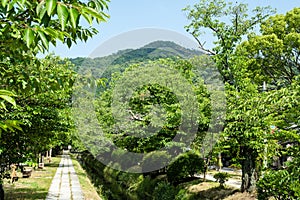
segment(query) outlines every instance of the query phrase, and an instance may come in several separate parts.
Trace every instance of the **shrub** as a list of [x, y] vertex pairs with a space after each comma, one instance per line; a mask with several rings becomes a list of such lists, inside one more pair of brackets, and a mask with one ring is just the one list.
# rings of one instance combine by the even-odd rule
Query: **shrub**
[[274, 171], [264, 174], [264, 177], [257, 182], [257, 186], [258, 198], [262, 200], [266, 200], [272, 197], [277, 200], [279, 200], [300, 199], [300, 185], [299, 174], [297, 178], [296, 175], [291, 174], [286, 170], [281, 170], [277, 171]]
[[[145, 172], [151, 172], [154, 170], [152, 169], [156, 169], [159, 167], [163, 167], [167, 165], [170, 159], [170, 155], [165, 151], [155, 151], [148, 153], [143, 159], [142, 164], [141, 162], [142, 171]], [[156, 171], [158, 171], [157, 169]]]
[[117, 149], [113, 151], [111, 156], [113, 161], [116, 163], [120, 163], [119, 164], [121, 168], [119, 169], [126, 170], [138, 164], [138, 160], [137, 159], [133, 159], [133, 157], [130, 153], [120, 149]]
[[174, 183], [178, 182], [182, 179], [189, 177], [193, 177], [195, 173], [199, 172], [204, 170], [204, 162], [202, 158], [196, 153], [192, 151], [189, 151], [179, 156], [175, 161], [170, 164], [167, 170], [167, 177], [170, 182]]
[[148, 176], [142, 179], [138, 185], [136, 185], [136, 189], [135, 190], [139, 198], [145, 200], [152, 199], [152, 194], [154, 189], [157, 184], [157, 179], [152, 179]]
[[264, 174], [263, 178], [257, 182], [257, 190], [259, 199], [268, 199], [272, 197], [277, 200], [285, 200], [300, 199], [300, 169], [299, 167], [300, 163], [300, 159], [299, 148], [295, 154], [294, 159], [290, 162], [287, 163], [287, 168], [282, 170], [274, 171], [270, 171]]
[[227, 182], [228, 180], [228, 179], [231, 175], [225, 172], [221, 172], [217, 173], [213, 176], [216, 180], [217, 181], [220, 183], [220, 188], [224, 188], [226, 180]]
[[185, 200], [189, 199], [189, 197], [188, 190], [184, 189], [180, 189], [176, 196], [175, 195], [175, 200]]
[[176, 188], [174, 186], [167, 182], [164, 181], [159, 183], [158, 184], [155, 188], [153, 192], [153, 199], [156, 200], [174, 200], [175, 196], [176, 196], [177, 192]]

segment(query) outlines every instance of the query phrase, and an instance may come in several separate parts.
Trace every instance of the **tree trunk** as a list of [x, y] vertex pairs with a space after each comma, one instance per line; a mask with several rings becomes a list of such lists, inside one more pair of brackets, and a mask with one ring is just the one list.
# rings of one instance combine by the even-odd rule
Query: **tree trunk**
[[0, 184], [0, 200], [4, 200], [4, 193], [3, 186], [4, 185]]
[[221, 171], [221, 170], [223, 166], [222, 161], [222, 157], [220, 152], [218, 153], [217, 166], [218, 167], [217, 171]]
[[204, 164], [203, 177], [203, 182], [207, 181], [206, 180], [206, 175], [208, 167], [206, 163]]
[[256, 159], [257, 157], [255, 153], [257, 151], [250, 149], [252, 148], [247, 148], [247, 151], [242, 151], [244, 155], [244, 159], [242, 162], [242, 179], [241, 192], [245, 192], [246, 191], [251, 193], [255, 191], [256, 187], [256, 183], [258, 179], [258, 173], [256, 163]]

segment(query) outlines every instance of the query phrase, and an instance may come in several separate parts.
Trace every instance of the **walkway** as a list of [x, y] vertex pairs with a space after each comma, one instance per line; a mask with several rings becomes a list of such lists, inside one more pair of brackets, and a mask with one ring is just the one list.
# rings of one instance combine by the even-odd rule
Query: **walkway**
[[[243, 182], [239, 179], [229, 178], [228, 181], [225, 182], [225, 185], [230, 186], [236, 188], [240, 188], [242, 183]], [[233, 169], [227, 168], [225, 168], [225, 167], [221, 169], [220, 172], [227, 172], [229, 173], [234, 171]], [[214, 175], [206, 174], [206, 178], [207, 180], [216, 181], [216, 179], [212, 176]], [[196, 177], [203, 178], [203, 174], [199, 174], [201, 175], [196, 175]], [[241, 171], [238, 171], [240, 174], [241, 176]]]
[[80, 185], [78, 178], [75, 171], [71, 160], [69, 155], [62, 155], [62, 158], [58, 168], [57, 169], [56, 173], [52, 181], [46, 200], [83, 200], [84, 198]]

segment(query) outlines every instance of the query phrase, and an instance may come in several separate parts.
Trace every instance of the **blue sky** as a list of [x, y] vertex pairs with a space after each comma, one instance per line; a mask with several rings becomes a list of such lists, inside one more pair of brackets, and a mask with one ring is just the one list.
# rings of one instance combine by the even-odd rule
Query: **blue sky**
[[[69, 49], [66, 46], [59, 44], [55, 47], [51, 47], [50, 51], [62, 57], [85, 57], [90, 56], [97, 47], [103, 47], [104, 43], [109, 44], [116, 36], [121, 35], [127, 32], [135, 33], [133, 30], [148, 28], [160, 29], [164, 29], [175, 32], [191, 40], [193, 40], [191, 36], [185, 31], [184, 26], [190, 22], [186, 18], [186, 14], [181, 10], [188, 5], [193, 5], [200, 1], [196, 0], [110, 0], [108, 13], [110, 17], [107, 22], [95, 26], [99, 31], [99, 33], [85, 43], [80, 42]], [[295, 7], [300, 7], [300, 0], [237, 0], [238, 2], [247, 3], [251, 9], [257, 6], [265, 6], [269, 5], [272, 7], [277, 9], [277, 13], [284, 13]], [[205, 39], [210, 43], [213, 37], [207, 36]], [[126, 38], [124, 38], [124, 48], [126, 48]], [[127, 41], [128, 44], [132, 41], [132, 37]], [[148, 31], [152, 29], [144, 29]]]

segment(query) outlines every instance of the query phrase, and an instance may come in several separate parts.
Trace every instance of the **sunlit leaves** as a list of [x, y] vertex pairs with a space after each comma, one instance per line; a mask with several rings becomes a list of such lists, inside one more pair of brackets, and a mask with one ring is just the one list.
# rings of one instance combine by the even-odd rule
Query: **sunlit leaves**
[[26, 43], [27, 47], [30, 47], [32, 43], [33, 43], [35, 38], [34, 33], [34, 32], [31, 28], [27, 28], [26, 30], [25, 28], [24, 35], [24, 39]]
[[57, 12], [58, 16], [61, 26], [61, 27], [63, 31], [65, 30], [65, 26], [66, 26], [69, 14], [68, 10], [66, 6], [67, 5], [61, 4], [60, 3], [57, 7]]
[[79, 14], [78, 10], [74, 8], [70, 8], [70, 18], [71, 24], [73, 28], [76, 28], [79, 20]]
[[[12, 97], [16, 96], [15, 95], [13, 92], [5, 90], [0, 90], [0, 99], [1, 99], [13, 105], [14, 106], [16, 106], [16, 102], [15, 101]], [[6, 109], [5, 103], [2, 100], [0, 103], [1, 103], [0, 108], [2, 108]]]
[[[191, 33], [198, 43], [200, 48], [210, 54], [216, 63], [219, 70], [225, 81], [231, 84], [234, 84], [234, 76], [232, 66], [231, 64], [234, 52], [236, 48], [245, 36], [272, 13], [269, 7], [260, 8], [256, 8], [252, 13], [248, 12], [247, 5], [240, 3], [228, 3], [222, 0], [213, 1], [201, 0], [200, 2], [192, 7], [185, 8], [184, 11], [188, 11], [188, 19], [190, 20], [190, 24], [185, 27], [189, 33]], [[206, 41], [202, 41], [201, 35], [208, 30], [215, 36], [214, 47], [211, 49], [204, 47]]]
[[49, 47], [49, 42], [47, 38], [46, 37], [46, 36], [43, 31], [39, 30], [38, 33], [39, 36], [41, 40], [44, 47], [44, 48], [48, 49]]
[[248, 40], [242, 44], [240, 48], [244, 52], [239, 52], [243, 57], [244, 62], [248, 62], [250, 60], [248, 67], [249, 74], [255, 77], [257, 73], [261, 76], [259, 81], [260, 85], [264, 80], [275, 87], [280, 87], [284, 85], [288, 85], [292, 82], [293, 78], [300, 73], [300, 62], [299, 58], [300, 38], [299, 19], [300, 19], [299, 8], [295, 8], [285, 14], [280, 14], [270, 17], [261, 24], [261, 34], [253, 34], [248, 36]]
[[50, 17], [54, 11], [57, 4], [57, 0], [46, 0], [46, 5], [47, 13]]
[[7, 4], [9, 0], [2, 0], [1, 2], [3, 7], [5, 7]]
[[[0, 9], [6, 14], [1, 16], [9, 16], [9, 18], [2, 20], [3, 24], [1, 31], [9, 33], [4, 37], [11, 37], [18, 47], [18, 51], [26, 51], [30, 48], [33, 54], [35, 54], [39, 51], [43, 52], [49, 48], [49, 43], [56, 44], [57, 38], [70, 47], [77, 39], [85, 41], [92, 36], [97, 33], [96, 29], [90, 27], [78, 26], [80, 17], [83, 16], [83, 19], [87, 21], [90, 26], [92, 25], [94, 21], [98, 23], [104, 22], [109, 16], [102, 11], [107, 8], [107, 0], [92, 0], [91, 3], [85, 3], [81, 1], [72, 1], [72, 3], [67, 3], [63, 1], [52, 0], [32, 1], [27, 0], [19, 1], [13, 1], [1, 0]], [[49, 34], [50, 30], [46, 29], [54, 27], [56, 34]], [[3, 38], [2, 41], [7, 42], [12, 40]], [[3, 45], [9, 47], [9, 50], [13, 45]], [[23, 41], [25, 45], [20, 45]], [[32, 12], [27, 12], [28, 9]], [[11, 49], [11, 51], [17, 51], [12, 49]]]

